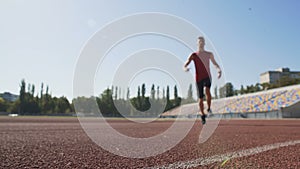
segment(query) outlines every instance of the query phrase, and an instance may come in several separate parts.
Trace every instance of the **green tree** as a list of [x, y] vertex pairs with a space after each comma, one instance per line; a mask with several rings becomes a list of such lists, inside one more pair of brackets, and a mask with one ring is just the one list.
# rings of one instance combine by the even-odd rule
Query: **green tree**
[[192, 84], [190, 84], [188, 89], [188, 93], [187, 98], [189, 100], [193, 100], [193, 93]]
[[9, 106], [8, 102], [4, 100], [4, 99], [0, 97], [0, 112], [7, 112], [7, 110], [9, 107]]
[[19, 98], [20, 102], [19, 106], [20, 106], [18, 109], [20, 114], [23, 114], [25, 105], [26, 105], [26, 97], [25, 99], [26, 95], [26, 83], [24, 79], [22, 79], [20, 87], [20, 91]]
[[130, 89], [128, 87], [127, 90], [126, 100], [129, 100], [130, 98]]
[[174, 87], [174, 99], [176, 100], [178, 97], [178, 92], [176, 84]]
[[246, 86], [245, 94], [246, 93], [252, 93], [257, 92], [261, 90], [261, 88], [259, 83], [254, 84], [256, 85], [251, 84], [253, 85]]
[[27, 91], [30, 92], [31, 90], [31, 84], [29, 83], [27, 87], [28, 87]]
[[118, 95], [117, 99], [119, 100], [124, 99], [124, 93], [122, 93], [122, 89], [119, 85], [118, 90]]
[[155, 98], [155, 86], [156, 85], [152, 84], [151, 91], [151, 99], [154, 100]]
[[215, 99], [218, 99], [218, 88], [217, 85], [214, 89]]
[[180, 105], [181, 101], [181, 98], [178, 96], [178, 92], [176, 84], [174, 87], [174, 102], [173, 107], [176, 107]]
[[114, 86], [111, 86], [111, 96], [115, 95], [114, 94]]
[[34, 96], [35, 90], [35, 85], [33, 84], [31, 88], [31, 95]]
[[169, 86], [168, 85], [166, 91], [166, 95], [167, 103], [170, 99], [170, 95]]
[[287, 86], [291, 85], [300, 84], [300, 78], [296, 79], [298, 78], [292, 78], [288, 76], [283, 76], [278, 80], [277, 80], [275, 84], [272, 84], [271, 88], [274, 88]]
[[55, 113], [67, 113], [71, 112], [71, 107], [69, 102], [67, 98], [63, 96], [59, 98], [55, 98]]
[[[40, 112], [40, 108], [38, 104], [38, 99], [35, 97], [34, 96], [35, 89], [34, 85], [29, 84], [28, 87], [28, 92], [26, 92], [26, 84], [24, 78], [21, 82], [20, 88], [19, 107], [18, 109], [20, 114], [24, 115], [25, 114], [36, 114]], [[13, 108], [12, 111], [15, 111], [16, 109], [17, 108]], [[16, 104], [13, 106], [17, 106]]]
[[262, 83], [261, 86], [262, 86], [262, 90], [266, 90], [270, 89], [271, 85], [268, 83]]
[[242, 96], [245, 92], [245, 90], [243, 85], [241, 85], [240, 93]]
[[140, 98], [140, 86], [138, 86], [137, 98]]
[[261, 91], [261, 87], [259, 83], [256, 83], [254, 87], [255, 92]]
[[219, 92], [220, 98], [229, 97], [234, 95], [234, 89], [232, 83], [228, 82], [224, 85], [224, 86], [219, 89]]
[[232, 84], [233, 83], [227, 83], [226, 88], [226, 95], [227, 93], [226, 97], [229, 97], [234, 95], [234, 88]]
[[113, 93], [111, 89], [107, 88], [101, 95], [100, 102], [100, 104], [98, 103], [100, 109], [102, 113], [106, 116], [111, 116], [115, 117], [119, 116], [119, 114], [115, 106], [114, 105], [113, 97]]
[[45, 84], [41, 83], [41, 89], [40, 94], [42, 96], [40, 96], [42, 100], [43, 96], [43, 91], [44, 93], [43, 89], [44, 85]]
[[15, 102], [11, 103], [7, 110], [7, 112], [14, 113], [20, 113], [21, 112], [20, 109], [21, 106], [20, 105], [21, 101], [20, 103], [20, 99], [16, 100]]
[[42, 113], [45, 114], [49, 114], [56, 113], [55, 110], [55, 102], [52, 97], [50, 93], [49, 92], [49, 87], [47, 84], [46, 88], [46, 92], [40, 100], [39, 103], [40, 101], [40, 108]]
[[[118, 87], [116, 85], [115, 90], [115, 98], [113, 99], [117, 100], [118, 98]], [[119, 97], [120, 97], [120, 96], [119, 95]]]
[[[96, 109], [98, 109], [98, 107], [94, 104], [95, 98], [97, 102], [97, 100], [95, 97], [91, 97], [87, 98], [82, 96], [80, 97], [76, 97], [78, 98], [73, 99], [72, 104], [76, 107], [76, 111], [79, 113], [81, 113], [86, 116], [94, 115]], [[59, 102], [59, 106], [55, 106], [55, 112], [58, 113], [61, 111], [65, 110], [68, 111], [63, 107], [65, 106], [64, 99], [65, 98], [59, 99], [55, 97], [54, 96], [53, 101], [57, 103]], [[102, 103], [98, 103], [98, 105], [100, 109], [101, 113], [105, 113], [106, 110], [105, 109], [106, 107], [103, 108], [101, 104]], [[104, 105], [106, 106], [105, 103]], [[61, 109], [63, 110], [60, 110]]]
[[146, 90], [145, 84], [142, 84], [142, 90], [141, 88], [142, 92], [141, 90], [142, 94], [142, 98], [146, 97], [145, 96]]
[[46, 91], [46, 95], [50, 96], [49, 95], [49, 86], [47, 84]]
[[184, 101], [184, 103], [192, 103], [196, 101], [193, 99], [193, 88], [192, 84], [190, 84], [187, 92], [187, 97]]
[[166, 106], [165, 111], [166, 111], [170, 110], [172, 106], [170, 100], [170, 92], [169, 87], [167, 84], [166, 93]]
[[159, 86], [157, 86], [157, 92], [156, 90], [157, 94], [157, 100], [161, 99], [160, 98], [159, 93], [160, 95]]

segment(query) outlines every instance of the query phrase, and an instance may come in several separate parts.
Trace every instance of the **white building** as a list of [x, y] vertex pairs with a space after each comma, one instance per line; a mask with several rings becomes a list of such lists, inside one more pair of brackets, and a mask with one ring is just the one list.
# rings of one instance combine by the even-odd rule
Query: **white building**
[[273, 84], [282, 77], [285, 76], [296, 79], [300, 78], [300, 72], [298, 71], [290, 71], [290, 69], [288, 68], [280, 68], [273, 71], [268, 71], [261, 74], [260, 75], [260, 84], [266, 83]]

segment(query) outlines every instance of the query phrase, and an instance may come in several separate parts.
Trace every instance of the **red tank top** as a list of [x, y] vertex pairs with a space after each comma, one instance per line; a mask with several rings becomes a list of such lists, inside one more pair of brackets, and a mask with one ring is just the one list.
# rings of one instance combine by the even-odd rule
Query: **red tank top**
[[198, 52], [194, 52], [192, 55], [192, 60], [194, 61], [196, 72], [195, 70], [196, 76], [195, 74], [196, 82], [200, 82], [202, 80], [206, 78], [210, 78], [211, 76], [210, 71], [210, 67], [209, 63], [210, 59], [210, 54], [212, 53], [208, 52], [205, 51], [200, 53]]

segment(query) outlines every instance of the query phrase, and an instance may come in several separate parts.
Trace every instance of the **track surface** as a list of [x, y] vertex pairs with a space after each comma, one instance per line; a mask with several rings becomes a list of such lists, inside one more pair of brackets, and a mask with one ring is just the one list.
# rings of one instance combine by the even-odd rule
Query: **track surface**
[[[205, 160], [218, 155], [229, 153], [233, 153], [248, 149], [292, 141], [300, 141], [300, 120], [222, 120], [213, 135], [204, 144], [199, 144], [198, 139], [202, 126], [198, 120], [187, 136], [176, 146], [170, 150], [162, 154], [152, 157], [140, 159], [134, 159], [117, 156], [108, 152], [97, 145], [86, 135], [76, 118], [22, 117], [0, 117], [0, 168], [109, 168], [156, 168], [160, 167], [171, 168], [179, 168], [178, 161], [184, 164], [180, 167], [187, 168], [284, 168], [300, 168], [300, 144], [298, 143], [265, 151], [259, 153], [228, 159], [227, 161], [210, 162], [203, 165], [189, 165], [189, 161]], [[124, 134], [134, 137], [149, 137], [162, 132], [168, 128], [173, 122], [171, 121], [158, 121], [147, 124], [136, 124], [123, 120], [111, 120], [110, 123], [115, 129]]]

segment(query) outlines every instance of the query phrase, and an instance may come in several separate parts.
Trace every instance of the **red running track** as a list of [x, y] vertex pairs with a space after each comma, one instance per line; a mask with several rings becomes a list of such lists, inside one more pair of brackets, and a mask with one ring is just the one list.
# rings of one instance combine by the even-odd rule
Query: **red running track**
[[[204, 144], [199, 144], [198, 139], [202, 126], [198, 120], [186, 137], [176, 146], [170, 150], [162, 154], [152, 157], [140, 159], [135, 159], [117, 156], [103, 149], [92, 141], [85, 133], [77, 119], [69, 117], [63, 118], [57, 117], [53, 118], [47, 117], [0, 117], [0, 168], [110, 168], [181, 168], [281, 168], [300, 168], [300, 120], [221, 120], [218, 127], [212, 136]], [[110, 120], [110, 124], [117, 130], [122, 133], [134, 137], [148, 137], [153, 136], [166, 130], [174, 122], [169, 120], [163, 121], [156, 121], [151, 123], [145, 124], [134, 123], [123, 120]], [[228, 153], [236, 154], [244, 150], [254, 150], [259, 149], [266, 145], [276, 147], [269, 150], [256, 153], [250, 155], [244, 154], [239, 157], [216, 161], [209, 161], [208, 159], [217, 159], [218, 156]], [[297, 143], [276, 148], [277, 143], [288, 143], [292, 141], [298, 141]], [[199, 163], [199, 161], [206, 161], [206, 163]]]

